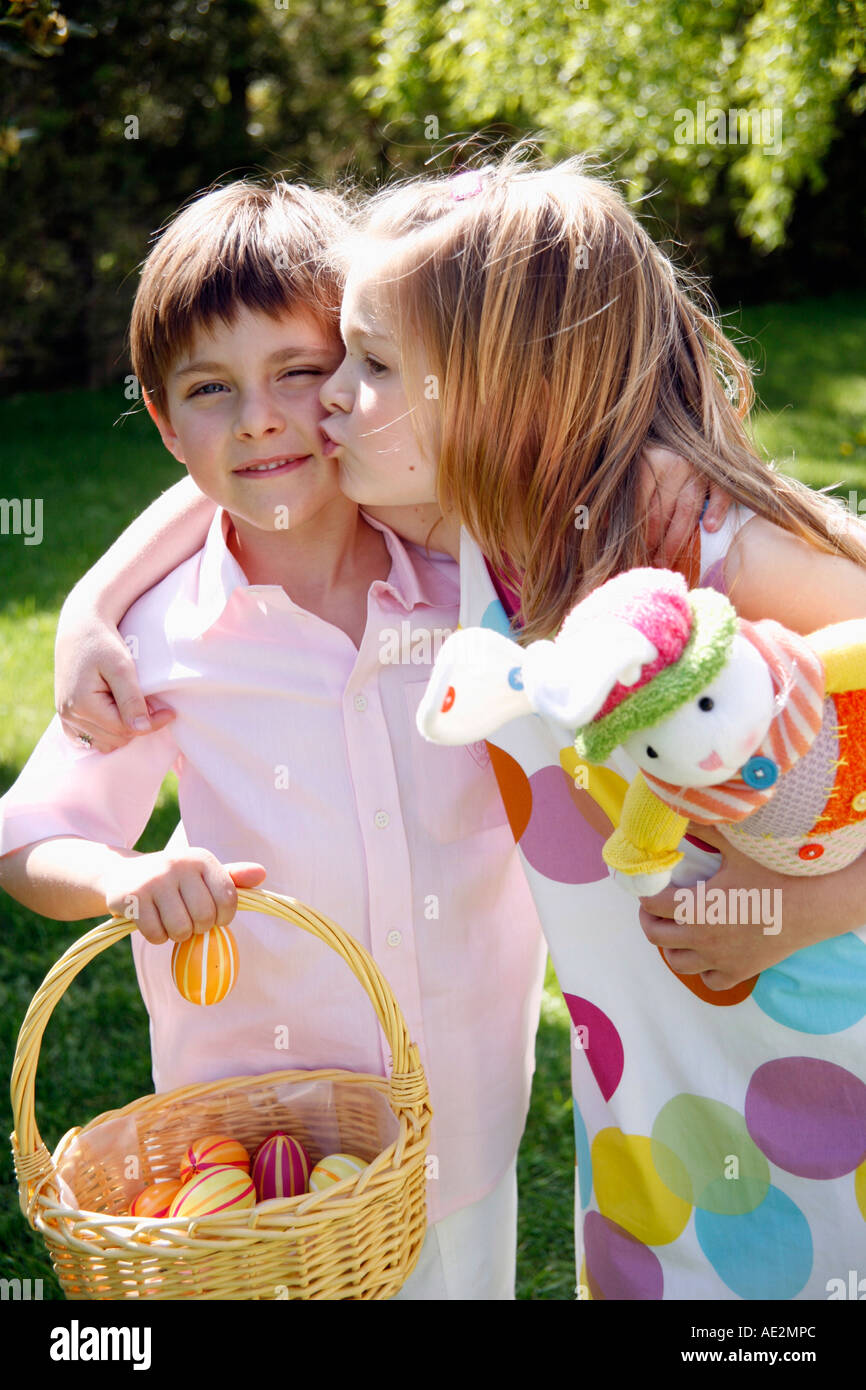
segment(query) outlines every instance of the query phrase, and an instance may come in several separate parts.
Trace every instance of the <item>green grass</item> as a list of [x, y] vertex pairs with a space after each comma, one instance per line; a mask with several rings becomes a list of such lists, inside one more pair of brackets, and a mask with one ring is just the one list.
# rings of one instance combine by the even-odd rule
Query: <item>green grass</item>
[[[114, 426], [129, 404], [116, 391], [26, 396], [0, 403], [3, 496], [43, 498], [43, 543], [26, 547], [21, 536], [0, 535], [0, 790], [12, 782], [53, 713], [53, 635], [60, 603], [76, 579], [140, 509], [179, 475], [142, 412]], [[763, 362], [757, 385], [764, 408], [755, 418], [756, 437], [781, 468], [818, 487], [836, 483], [842, 491], [866, 489], [866, 300], [862, 296], [749, 309], [725, 321], [750, 337], [745, 355]], [[102, 955], [72, 985], [46, 1031], [37, 1081], [37, 1119], [50, 1150], [71, 1126], [151, 1090], [147, 1018], [137, 990], [130, 949], [125, 944]], [[568, 1021], [564, 1003], [549, 969], [537, 1048], [537, 1067], [529, 1121], [520, 1154], [519, 1298], [562, 1301], [574, 1297], [573, 1224], [574, 1159], [570, 1093]], [[4, 896], [0, 908], [0, 1053], [8, 1076], [18, 1028], [28, 1004], [49, 966], [90, 924], [45, 923]], [[8, 1147], [0, 1147], [0, 1277], [43, 1278], [47, 1297], [61, 1296], [40, 1240], [32, 1234], [20, 1213]], [[151, 850], [165, 843], [178, 817], [173, 787], [167, 783], [140, 846]], [[2, 1115], [3, 1133], [12, 1129], [8, 1106]]]
[[746, 336], [740, 347], [747, 359], [756, 365], [755, 385], [762, 408], [755, 417], [755, 438], [781, 471], [820, 488], [832, 486], [847, 498], [848, 490], [866, 490], [866, 299], [862, 294], [748, 308], [725, 318], [726, 327]]

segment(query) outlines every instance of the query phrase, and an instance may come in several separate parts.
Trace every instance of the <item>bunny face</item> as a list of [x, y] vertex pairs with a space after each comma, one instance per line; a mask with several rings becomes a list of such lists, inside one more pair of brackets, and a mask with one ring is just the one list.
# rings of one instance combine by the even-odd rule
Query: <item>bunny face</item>
[[699, 695], [654, 726], [634, 733], [623, 744], [623, 748], [642, 770], [672, 785], [698, 787], [715, 785], [730, 779], [758, 748], [771, 725], [774, 709], [774, 693], [769, 669], [755, 647], [739, 633], [733, 639], [729, 660], [718, 676]]

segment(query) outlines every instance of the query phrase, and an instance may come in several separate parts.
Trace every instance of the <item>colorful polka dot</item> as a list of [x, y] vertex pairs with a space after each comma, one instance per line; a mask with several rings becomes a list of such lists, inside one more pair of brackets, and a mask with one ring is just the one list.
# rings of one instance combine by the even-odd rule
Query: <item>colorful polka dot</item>
[[574, 747], [569, 746], [560, 750], [560, 764], [570, 780], [575, 796], [576, 803], [594, 829], [606, 839], [619, 823], [628, 783], [618, 774], [609, 769], [584, 763], [578, 756]]
[[681, 975], [676, 972], [667, 960], [662, 949], [658, 948], [661, 957], [668, 969], [686, 988], [704, 1002], [719, 1007], [729, 1007], [741, 1003], [751, 995], [760, 976], [755, 976], [727, 990], [715, 991], [705, 984], [699, 974], [691, 975]]
[[520, 840], [529, 822], [532, 810], [532, 794], [528, 777], [515, 759], [494, 744], [488, 742], [487, 746], [503, 803], [515, 841]]
[[866, 1016], [866, 944], [853, 932], [799, 950], [778, 965], [764, 971], [759, 978], [753, 993], [753, 1000], [765, 1014], [787, 1027], [810, 1034], [828, 1034], [845, 1030]]
[[724, 1284], [743, 1299], [793, 1299], [800, 1293], [811, 1275], [813, 1256], [812, 1238], [806, 1218], [786, 1194], [771, 1185], [762, 1204], [752, 1211], [737, 1216], [698, 1210], [695, 1219], [695, 1230], [701, 1249]]
[[809, 1057], [787, 1057], [767, 1062], [754, 1071], [746, 1094], [745, 1117], [749, 1133], [770, 1161], [786, 1171], [804, 1178], [831, 1179], [852, 1172], [866, 1156], [866, 1084], [850, 1071], [831, 1062]]
[[866, 1221], [866, 1160], [858, 1166], [855, 1174], [854, 1185], [856, 1201], [862, 1216]]
[[765, 1200], [770, 1183], [769, 1164], [749, 1135], [743, 1116], [725, 1103], [703, 1096], [683, 1093], [670, 1100], [659, 1112], [652, 1130], [652, 1154], [656, 1169], [667, 1187], [682, 1199], [702, 1209], [719, 1214], [734, 1215], [752, 1211]]
[[543, 767], [529, 778], [532, 797], [532, 812], [528, 826], [520, 840], [520, 846], [528, 862], [537, 872], [558, 883], [580, 884], [596, 882], [609, 876], [601, 856], [601, 838], [587, 835], [587, 825], [577, 811], [571, 796], [569, 780], [559, 765]]
[[590, 1148], [586, 1127], [576, 1100], [574, 1099], [573, 1112], [577, 1172], [580, 1206], [585, 1209], [589, 1204], [592, 1192], [592, 1165]]
[[607, 1128], [597, 1133], [591, 1149], [596, 1197], [601, 1214], [647, 1245], [668, 1244], [683, 1232], [691, 1213], [691, 1205], [672, 1192], [662, 1181], [653, 1163], [651, 1141], [647, 1136], [625, 1134], [617, 1128]]
[[593, 1300], [662, 1300], [664, 1284], [662, 1267], [655, 1253], [616, 1224], [599, 1213], [589, 1212], [584, 1220], [584, 1241], [586, 1256], [586, 1280]]
[[513, 638], [514, 634], [511, 629], [510, 621], [500, 600], [496, 598], [485, 610], [480, 622], [481, 627], [491, 629], [509, 637]]
[[619, 1033], [607, 1015], [594, 1004], [576, 995], [563, 994], [575, 1029], [574, 1045], [583, 1049], [605, 1101], [610, 1100], [621, 1080], [624, 1064], [624, 1049]]

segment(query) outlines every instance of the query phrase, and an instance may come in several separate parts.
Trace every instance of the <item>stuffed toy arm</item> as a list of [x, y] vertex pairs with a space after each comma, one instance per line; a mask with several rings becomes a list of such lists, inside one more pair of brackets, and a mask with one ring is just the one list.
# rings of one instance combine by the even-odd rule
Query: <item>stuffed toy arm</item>
[[603, 858], [619, 882], [637, 896], [650, 896], [667, 888], [673, 867], [684, 857], [677, 847], [688, 825], [687, 819], [670, 809], [649, 788], [642, 773], [638, 772], [626, 795], [619, 825], [603, 846]]

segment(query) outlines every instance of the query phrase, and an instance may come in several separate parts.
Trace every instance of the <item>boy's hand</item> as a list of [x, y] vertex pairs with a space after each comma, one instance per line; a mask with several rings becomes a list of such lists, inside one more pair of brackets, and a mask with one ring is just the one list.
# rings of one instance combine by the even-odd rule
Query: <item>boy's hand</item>
[[209, 850], [192, 848], [181, 852], [163, 851], [132, 856], [109, 868], [103, 876], [99, 888], [105, 898], [107, 910], [116, 916], [134, 919], [140, 932], [151, 943], [160, 944], [168, 940], [183, 941], [195, 932], [202, 933], [216, 925], [227, 926], [237, 912], [237, 887], [252, 888], [260, 884], [267, 874], [264, 866], [249, 861], [223, 864]]
[[174, 711], [166, 709], [151, 712], [141, 691], [134, 661], [128, 647], [114, 627], [104, 622], [95, 609], [63, 608], [59, 621], [55, 647], [55, 706], [65, 733], [75, 744], [89, 746], [101, 752], [109, 752], [128, 743], [137, 734], [156, 731], [175, 719]]
[[646, 539], [652, 565], [662, 568], [673, 568], [692, 538], [701, 518], [701, 512], [708, 494], [709, 501], [702, 521], [706, 530], [713, 531], [721, 525], [731, 504], [729, 495], [697, 473], [683, 458], [664, 448], [647, 446], [640, 457], [640, 492], [647, 519]]

